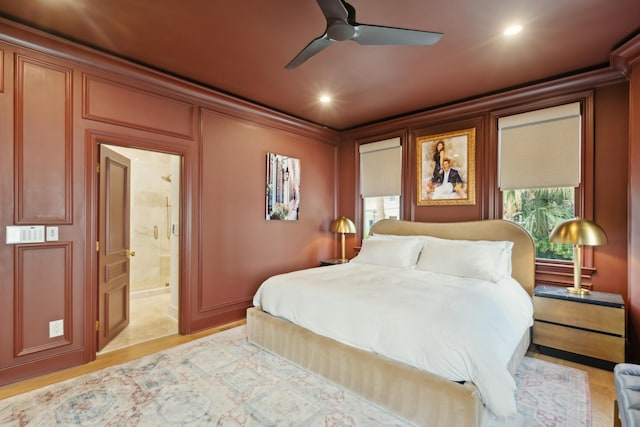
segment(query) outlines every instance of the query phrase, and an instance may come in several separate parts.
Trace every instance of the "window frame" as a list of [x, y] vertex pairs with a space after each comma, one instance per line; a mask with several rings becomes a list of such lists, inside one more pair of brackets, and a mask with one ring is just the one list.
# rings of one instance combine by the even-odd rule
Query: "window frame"
[[361, 194], [360, 146], [367, 144], [394, 138], [400, 138], [402, 158], [401, 163], [401, 191], [399, 205], [399, 219], [405, 219], [405, 213], [411, 210], [407, 208], [407, 204], [412, 202], [405, 196], [407, 193], [407, 183], [405, 177], [408, 170], [408, 148], [407, 144], [408, 138], [408, 131], [402, 131], [400, 132], [396, 131], [376, 135], [371, 137], [360, 138], [356, 140], [354, 145], [355, 155], [355, 184], [356, 210], [355, 215], [356, 221], [357, 237], [361, 241], [364, 235], [364, 199]]
[[[595, 159], [594, 100], [593, 91], [582, 92], [525, 103], [492, 112], [491, 117], [490, 137], [492, 154], [491, 158], [495, 159], [495, 165], [490, 184], [493, 189], [493, 201], [490, 201], [491, 211], [488, 217], [497, 218], [502, 218], [502, 192], [498, 186], [498, 141], [499, 137], [498, 118], [575, 102], [579, 102], [581, 109], [581, 157], [580, 184], [575, 190], [575, 215], [593, 221], [594, 211], [594, 173]], [[536, 285], [573, 286], [573, 261], [552, 260], [536, 258]], [[582, 265], [583, 285], [586, 289], [591, 287], [591, 276], [595, 271], [593, 260], [593, 248], [586, 246], [583, 250]]]

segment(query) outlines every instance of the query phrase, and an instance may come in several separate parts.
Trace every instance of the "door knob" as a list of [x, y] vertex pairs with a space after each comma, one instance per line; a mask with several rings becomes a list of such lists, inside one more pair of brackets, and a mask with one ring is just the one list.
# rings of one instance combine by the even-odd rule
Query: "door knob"
[[136, 252], [134, 251], [126, 250], [126, 253], [125, 254], [127, 258], [130, 258], [136, 255]]

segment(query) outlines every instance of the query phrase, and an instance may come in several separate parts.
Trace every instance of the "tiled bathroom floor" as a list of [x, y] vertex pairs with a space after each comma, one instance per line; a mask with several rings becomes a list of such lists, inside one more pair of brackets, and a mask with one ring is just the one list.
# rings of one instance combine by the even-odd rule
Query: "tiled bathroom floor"
[[130, 323], [122, 332], [100, 351], [101, 354], [142, 342], [178, 333], [178, 322], [168, 316], [168, 312], [170, 293], [163, 293], [158, 295], [132, 297], [130, 300]]

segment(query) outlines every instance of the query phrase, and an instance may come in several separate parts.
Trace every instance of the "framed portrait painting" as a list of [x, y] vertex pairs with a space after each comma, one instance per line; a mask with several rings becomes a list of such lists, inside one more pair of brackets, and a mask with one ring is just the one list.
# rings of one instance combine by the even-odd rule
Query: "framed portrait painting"
[[475, 127], [470, 129], [419, 137], [416, 140], [417, 178], [417, 205], [423, 206], [430, 205], [475, 205]]

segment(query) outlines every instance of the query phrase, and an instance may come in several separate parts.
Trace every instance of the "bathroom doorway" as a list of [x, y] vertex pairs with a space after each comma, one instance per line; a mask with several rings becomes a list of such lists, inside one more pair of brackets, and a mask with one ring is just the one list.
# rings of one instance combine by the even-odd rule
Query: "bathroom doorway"
[[130, 213], [129, 217], [130, 231], [130, 259], [129, 324], [97, 354], [103, 354], [107, 352], [165, 336], [178, 333], [179, 303], [179, 282], [180, 178], [180, 156], [119, 146], [103, 145], [130, 160]]

